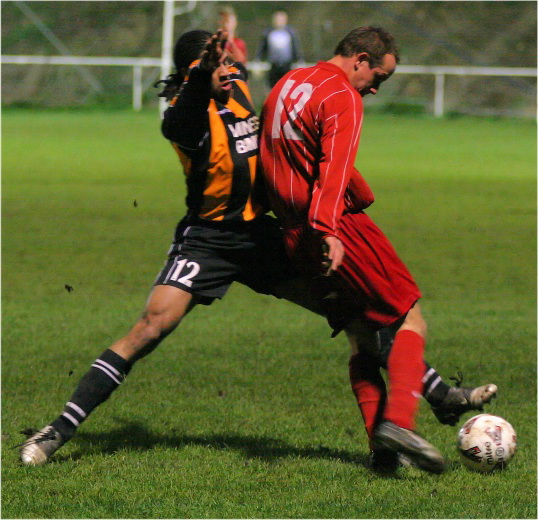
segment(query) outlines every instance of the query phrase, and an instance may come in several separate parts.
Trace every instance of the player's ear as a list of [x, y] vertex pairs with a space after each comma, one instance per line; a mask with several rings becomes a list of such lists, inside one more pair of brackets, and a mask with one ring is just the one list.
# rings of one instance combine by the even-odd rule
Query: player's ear
[[356, 62], [356, 66], [357, 66], [362, 63], [366, 62], [368, 65], [370, 62], [370, 58], [369, 54], [365, 52], [362, 52], [357, 54]]
[[359, 70], [359, 67], [361, 67], [365, 65], [369, 65], [367, 66], [370, 67], [370, 55], [366, 52], [359, 52], [355, 61], [355, 65], [354, 67], [355, 71]]

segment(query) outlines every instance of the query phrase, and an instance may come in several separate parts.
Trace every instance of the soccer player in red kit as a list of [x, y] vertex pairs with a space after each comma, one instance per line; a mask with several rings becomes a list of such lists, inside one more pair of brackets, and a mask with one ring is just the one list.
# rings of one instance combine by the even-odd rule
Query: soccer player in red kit
[[[403, 453], [424, 470], [440, 474], [444, 469], [444, 460], [438, 450], [413, 431], [424, 370], [423, 359], [426, 325], [417, 302], [421, 294], [411, 275], [384, 235], [362, 210], [373, 202], [373, 195], [359, 172], [354, 168], [363, 118], [362, 96], [376, 93], [382, 83], [392, 75], [399, 59], [393, 37], [381, 28], [365, 27], [353, 30], [338, 44], [333, 58], [312, 67], [292, 70], [278, 82], [268, 97], [263, 109], [260, 155], [271, 206], [283, 227], [288, 254], [300, 269], [313, 276], [320, 276], [324, 265], [328, 267], [327, 278], [322, 282], [333, 287], [339, 296], [361, 311], [359, 319], [344, 326], [352, 345], [350, 377], [374, 452], [393, 454]], [[390, 389], [387, 395], [378, 367], [370, 361], [367, 333], [389, 326], [396, 327], [396, 332], [387, 367]]]

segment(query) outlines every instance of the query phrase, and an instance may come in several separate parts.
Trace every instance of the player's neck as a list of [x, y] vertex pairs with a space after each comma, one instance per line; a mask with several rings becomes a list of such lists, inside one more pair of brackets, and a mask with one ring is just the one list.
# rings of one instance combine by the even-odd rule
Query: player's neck
[[357, 59], [356, 56], [347, 57], [340, 55], [335, 55], [332, 59], [328, 60], [328, 62], [340, 68], [346, 75], [350, 80], [355, 70], [355, 64]]

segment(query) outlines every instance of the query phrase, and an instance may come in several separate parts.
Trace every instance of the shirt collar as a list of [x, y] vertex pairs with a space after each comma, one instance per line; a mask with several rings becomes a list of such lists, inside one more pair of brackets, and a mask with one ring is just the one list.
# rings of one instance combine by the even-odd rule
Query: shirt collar
[[326, 61], [320, 61], [317, 63], [317, 67], [337, 74], [341, 76], [341, 78], [345, 79], [345, 81], [351, 84], [348, 77], [342, 69], [336, 65], [333, 64]]

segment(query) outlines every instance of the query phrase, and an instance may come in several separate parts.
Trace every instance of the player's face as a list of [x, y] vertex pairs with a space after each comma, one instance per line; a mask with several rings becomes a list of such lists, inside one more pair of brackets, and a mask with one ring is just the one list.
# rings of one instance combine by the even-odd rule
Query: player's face
[[369, 94], [375, 95], [378, 91], [382, 82], [388, 79], [392, 74], [396, 67], [396, 60], [393, 54], [386, 54], [383, 59], [381, 65], [371, 68], [367, 60], [358, 61], [356, 65], [356, 69], [351, 81], [353, 86], [363, 97]]
[[231, 65], [231, 60], [224, 54], [212, 75], [212, 97], [217, 101], [225, 105], [228, 102], [232, 92], [232, 83], [230, 80], [229, 66]]

